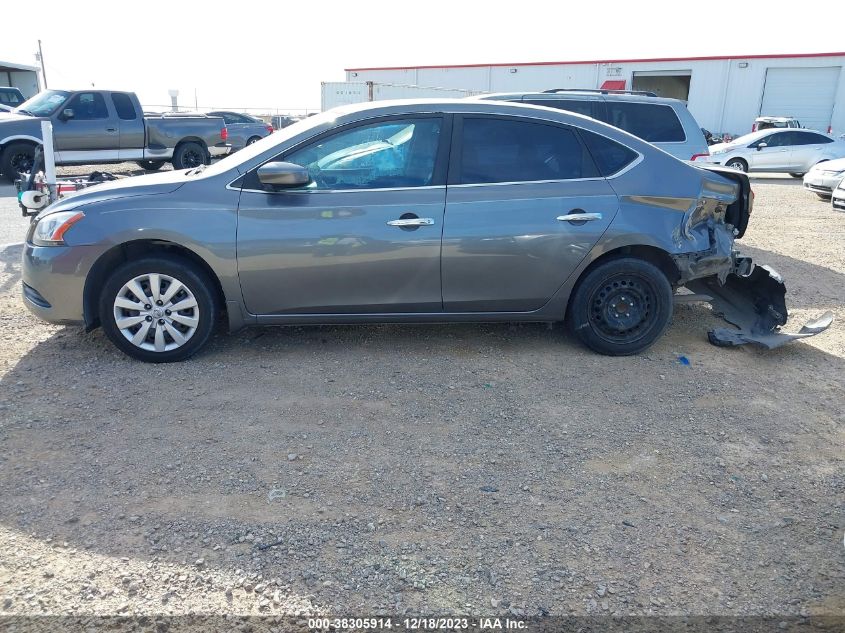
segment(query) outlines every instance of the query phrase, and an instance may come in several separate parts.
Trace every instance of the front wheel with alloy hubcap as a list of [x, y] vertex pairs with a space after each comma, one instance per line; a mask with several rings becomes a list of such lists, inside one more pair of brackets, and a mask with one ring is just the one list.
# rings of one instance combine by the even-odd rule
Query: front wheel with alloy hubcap
[[605, 261], [588, 272], [578, 283], [570, 301], [570, 326], [577, 337], [590, 348], [599, 353], [616, 356], [636, 354], [650, 347], [665, 331], [671, 320], [673, 308], [673, 290], [665, 274], [655, 265], [639, 258], [623, 257]]
[[217, 310], [216, 298], [210, 282], [202, 271], [189, 261], [169, 256], [158, 256], [127, 262], [115, 270], [104, 285], [99, 304], [100, 321], [107, 336], [121, 351], [134, 358], [148, 362], [171, 362], [184, 360], [194, 354], [207, 343], [216, 322]]

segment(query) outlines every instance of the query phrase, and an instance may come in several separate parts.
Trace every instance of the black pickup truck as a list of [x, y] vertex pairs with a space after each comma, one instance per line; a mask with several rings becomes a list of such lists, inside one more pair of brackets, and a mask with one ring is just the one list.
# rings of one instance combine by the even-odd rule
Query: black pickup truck
[[176, 169], [190, 168], [209, 162], [212, 157], [226, 155], [230, 150], [226, 125], [222, 118], [203, 115], [165, 114], [145, 115], [135, 93], [103, 90], [84, 90], [80, 91], [46, 90], [26, 101], [9, 113], [0, 116], [0, 174], [12, 179], [31, 168], [35, 148], [41, 144], [41, 120], [51, 120], [53, 127], [55, 161], [57, 165], [117, 163], [135, 160], [142, 168], [154, 170], [170, 161]]

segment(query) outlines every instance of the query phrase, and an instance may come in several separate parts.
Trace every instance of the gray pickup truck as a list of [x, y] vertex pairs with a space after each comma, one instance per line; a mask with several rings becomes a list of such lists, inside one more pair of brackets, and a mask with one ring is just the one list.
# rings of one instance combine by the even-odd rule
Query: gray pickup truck
[[148, 171], [158, 169], [166, 162], [171, 162], [175, 169], [190, 168], [209, 163], [211, 158], [229, 154], [228, 131], [222, 118], [203, 115], [166, 114], [154, 115], [144, 114], [135, 93], [100, 90], [67, 91], [59, 90], [46, 90], [26, 101], [9, 114], [0, 117], [0, 173], [11, 180], [31, 168], [35, 148], [41, 144], [41, 120], [51, 120], [53, 127], [55, 161], [57, 165], [118, 163], [133, 160]]

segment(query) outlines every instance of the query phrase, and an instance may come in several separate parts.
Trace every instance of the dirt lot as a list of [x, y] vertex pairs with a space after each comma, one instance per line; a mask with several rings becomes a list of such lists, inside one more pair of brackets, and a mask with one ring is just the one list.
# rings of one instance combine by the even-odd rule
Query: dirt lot
[[234, 336], [218, 334], [206, 352], [184, 364], [152, 367], [125, 359], [97, 332], [50, 326], [32, 318], [19, 301], [19, 246], [4, 251], [0, 268], [0, 611], [12, 614], [116, 613], [435, 614], [844, 614], [845, 400], [845, 218], [789, 180], [756, 179], [757, 206], [743, 247], [756, 261], [773, 265], [787, 279], [793, 327], [830, 309], [838, 320], [827, 334], [774, 351], [714, 348], [706, 341], [706, 329], [723, 324], [704, 306], [680, 307], [668, 335], [645, 356], [615, 359], [590, 354], [559, 330], [539, 325], [377, 326], [248, 330]]

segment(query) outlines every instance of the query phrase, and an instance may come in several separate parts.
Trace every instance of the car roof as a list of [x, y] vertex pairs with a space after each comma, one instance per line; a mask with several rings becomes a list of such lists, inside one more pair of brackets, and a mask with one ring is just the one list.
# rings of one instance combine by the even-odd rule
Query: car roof
[[796, 120], [795, 117], [779, 116], [759, 116], [754, 121], [765, 122], [789, 121]]
[[560, 92], [546, 91], [506, 92], [480, 95], [476, 98], [495, 100], [504, 100], [516, 98], [535, 98], [555, 100], [578, 99], [584, 100], [584, 98], [596, 100], [607, 99], [619, 101], [627, 101], [647, 103], [672, 104], [685, 104], [682, 100], [672, 98], [620, 92], [610, 92], [599, 89], [572, 89]]

